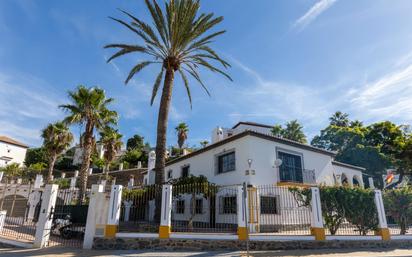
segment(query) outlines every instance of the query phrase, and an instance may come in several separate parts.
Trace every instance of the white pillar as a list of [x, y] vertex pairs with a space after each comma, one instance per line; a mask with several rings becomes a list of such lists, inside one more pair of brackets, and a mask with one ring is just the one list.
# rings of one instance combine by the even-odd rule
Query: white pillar
[[374, 182], [374, 181], [372, 177], [368, 177], [369, 187], [369, 188], [374, 189], [375, 189]]
[[35, 211], [37, 205], [40, 201], [41, 197], [41, 193], [39, 189], [34, 189], [32, 193], [31, 191], [28, 200], [29, 208], [27, 216], [28, 220], [32, 221], [34, 217]]
[[134, 177], [131, 177], [128, 182], [128, 188], [132, 188], [134, 185]]
[[103, 193], [104, 189], [103, 185], [92, 185], [87, 217], [85, 232], [84, 240], [83, 245], [83, 249], [91, 249], [93, 244], [93, 240], [95, 235], [96, 227], [96, 218], [97, 214], [102, 210], [97, 209], [98, 194]]
[[130, 215], [130, 210], [133, 203], [133, 201], [123, 201], [124, 207], [125, 208], [124, 211], [124, 220], [125, 222], [129, 221]]
[[76, 183], [77, 177], [71, 177], [70, 180], [70, 189], [74, 189], [76, 187]]
[[77, 170], [75, 170], [74, 174], [74, 178], [75, 176], [77, 178], [79, 174], [79, 171]]
[[247, 213], [246, 206], [245, 206], [247, 198], [246, 199], [247, 190], [242, 186], [237, 186], [237, 214], [238, 232], [237, 230], [239, 240], [245, 240], [248, 238], [247, 223], [247, 219], [246, 215]]
[[321, 205], [319, 188], [315, 187], [311, 187], [311, 229], [312, 235], [314, 235], [316, 240], [324, 240], [326, 239], [323, 221]]
[[162, 196], [161, 215], [159, 233], [159, 238], [164, 238], [162, 239], [168, 238], [170, 237], [171, 227], [171, 219], [172, 197], [172, 185], [163, 185], [162, 190]]
[[110, 197], [108, 214], [106, 227], [105, 232], [105, 237], [115, 237], [115, 236], [119, 222], [121, 206], [122, 191], [123, 187], [120, 185], [112, 185]]
[[54, 208], [56, 202], [58, 190], [58, 185], [54, 184], [46, 185], [45, 189], [43, 193], [43, 198], [39, 218], [36, 228], [35, 238], [33, 246], [39, 248], [46, 246], [49, 239], [50, 233], [53, 217], [52, 208]]
[[378, 229], [377, 233], [382, 237], [382, 240], [386, 240], [384, 241], [390, 240], [390, 233], [387, 224], [386, 216], [382, 197], [382, 192], [379, 190], [375, 190], [375, 198], [374, 196], [375, 204], [377, 209], [378, 217]]
[[119, 170], [122, 171], [124, 166], [123, 162], [122, 164], [121, 162], [119, 165]]
[[65, 178], [66, 177], [66, 173], [62, 172], [61, 174], [61, 178]]
[[43, 176], [41, 175], [36, 175], [36, 176], [34, 184], [34, 189], [38, 189], [42, 186], [43, 182]]
[[3, 210], [5, 211], [0, 211], [0, 232], [2, 232], [4, 225], [7, 212], [8, 211]]
[[0, 184], [1, 182], [4, 174], [5, 173], [1, 171], [0, 174]]

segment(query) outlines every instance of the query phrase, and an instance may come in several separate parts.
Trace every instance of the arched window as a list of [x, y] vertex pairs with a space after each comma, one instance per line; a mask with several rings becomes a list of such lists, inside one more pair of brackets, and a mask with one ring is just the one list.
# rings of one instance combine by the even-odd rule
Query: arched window
[[354, 176], [353, 179], [353, 186], [360, 186], [360, 181], [358, 177], [356, 176]]
[[342, 173], [341, 178], [341, 184], [345, 186], [345, 185], [349, 185], [349, 181], [346, 175], [347, 174]]

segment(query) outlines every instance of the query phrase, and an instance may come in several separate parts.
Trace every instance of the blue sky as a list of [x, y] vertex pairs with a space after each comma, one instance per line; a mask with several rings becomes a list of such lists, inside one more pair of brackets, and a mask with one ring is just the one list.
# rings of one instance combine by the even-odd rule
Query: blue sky
[[[202, 11], [222, 15], [226, 18], [220, 26], [228, 31], [213, 44], [214, 48], [234, 66], [229, 71], [235, 82], [230, 82], [215, 74], [203, 73], [203, 78], [212, 93], [212, 97], [208, 97], [196, 83], [192, 83], [193, 107], [191, 111], [181, 80], [177, 80], [173, 98], [168, 136], [169, 144], [176, 144], [176, 136], [173, 129], [178, 122], [185, 122], [190, 126], [189, 145], [197, 144], [204, 139], [209, 139], [211, 131], [217, 124], [228, 128], [240, 120], [274, 124], [297, 119], [303, 124], [306, 134], [311, 138], [327, 124], [329, 116], [338, 109], [368, 123], [388, 119], [398, 123], [412, 123], [412, 1], [406, 0], [387, 1], [383, 0], [262, 0], [256, 1], [234, 0], [202, 0]], [[136, 39], [134, 35], [113, 22], [107, 16], [123, 17], [116, 8], [125, 9], [146, 20], [148, 16], [142, 0], [75, 1], [71, 0], [47, 1], [1, 0], [0, 8], [0, 133], [13, 137], [33, 146], [41, 145], [40, 131], [46, 124], [61, 119], [65, 114], [56, 106], [67, 102], [67, 90], [71, 90], [80, 84], [88, 86], [98, 85], [105, 89], [108, 95], [117, 99], [113, 107], [120, 115], [119, 129], [126, 139], [136, 133], [143, 135], [153, 146], [155, 141], [158, 101], [152, 108], [149, 103], [152, 85], [158, 69], [151, 67], [139, 75], [126, 87], [123, 82], [132, 65], [143, 58], [138, 55], [126, 57], [109, 64], [105, 61], [112, 52], [102, 48], [105, 44], [120, 42], [134, 43]], [[79, 127], [74, 127], [73, 132], [79, 135]]]

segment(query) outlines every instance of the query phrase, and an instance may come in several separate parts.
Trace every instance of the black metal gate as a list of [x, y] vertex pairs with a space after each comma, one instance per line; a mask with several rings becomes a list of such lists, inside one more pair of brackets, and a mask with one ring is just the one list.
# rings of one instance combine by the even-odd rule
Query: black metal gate
[[48, 246], [57, 246], [82, 247], [87, 217], [88, 207], [88, 202], [90, 194], [89, 189], [86, 193], [86, 199], [85, 203], [81, 203], [80, 200], [79, 190], [77, 189], [59, 189], [55, 206], [53, 210], [53, 219]]

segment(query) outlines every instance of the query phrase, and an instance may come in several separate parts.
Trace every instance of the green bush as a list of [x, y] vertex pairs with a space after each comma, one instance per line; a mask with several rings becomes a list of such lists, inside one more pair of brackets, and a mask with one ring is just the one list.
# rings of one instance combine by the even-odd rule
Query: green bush
[[398, 189], [386, 190], [383, 195], [384, 204], [386, 213], [394, 219], [396, 223], [400, 226], [400, 234], [402, 235], [406, 234], [407, 229], [408, 225], [412, 223], [412, 187], [404, 187]]
[[[362, 235], [366, 235], [368, 231], [376, 229], [378, 224], [377, 212], [374, 200], [374, 192], [369, 189], [364, 189], [357, 187], [353, 188], [345, 187], [329, 187], [323, 186], [319, 188], [321, 201], [322, 213], [326, 228], [327, 228], [333, 236], [345, 220], [351, 223], [357, 227], [357, 231]], [[311, 190], [308, 188], [289, 188], [297, 202], [301, 206], [310, 206], [311, 196]]]

